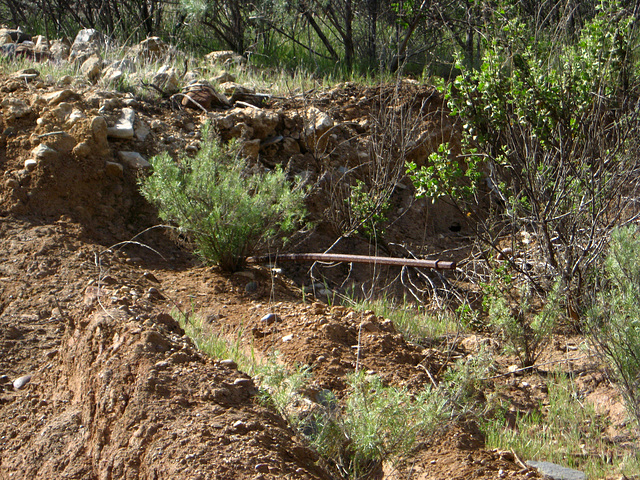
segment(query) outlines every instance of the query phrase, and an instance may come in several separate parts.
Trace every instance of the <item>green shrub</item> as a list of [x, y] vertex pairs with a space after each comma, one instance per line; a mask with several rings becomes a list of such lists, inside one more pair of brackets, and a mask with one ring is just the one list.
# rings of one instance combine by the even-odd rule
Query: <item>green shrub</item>
[[382, 461], [395, 461], [408, 454], [416, 447], [423, 436], [430, 433], [448, 416], [445, 398], [439, 390], [428, 388], [414, 395], [403, 389], [383, 385], [381, 377], [367, 375], [361, 372], [352, 375], [349, 380], [350, 390], [343, 410], [330, 412], [324, 419], [317, 418], [319, 428], [311, 442], [326, 458], [330, 458], [348, 472], [350, 478], [363, 478], [380, 467]]
[[605, 262], [607, 281], [597, 297], [596, 304], [589, 312], [589, 338], [609, 367], [611, 375], [620, 388], [630, 414], [634, 416], [636, 421], [640, 424], [640, 260], [640, 232], [635, 225], [616, 229], [612, 232], [610, 248]]
[[490, 288], [484, 303], [488, 313], [488, 324], [501, 335], [506, 345], [506, 350], [519, 358], [522, 367], [529, 367], [535, 364], [544, 347], [548, 342], [555, 326], [559, 315], [557, 295], [555, 290], [548, 295], [543, 305], [536, 304], [535, 297], [529, 284], [525, 284], [521, 289], [515, 290], [508, 285], [497, 288]]
[[141, 181], [141, 191], [145, 198], [158, 207], [160, 219], [177, 224], [180, 231], [189, 235], [194, 241], [197, 253], [206, 261], [214, 264], [227, 271], [235, 271], [242, 267], [246, 257], [283, 234], [293, 232], [304, 217], [304, 192], [301, 188], [290, 185], [281, 169], [259, 174], [251, 174], [248, 170], [246, 161], [240, 156], [240, 144], [234, 143], [225, 146], [213, 136], [209, 126], [204, 126], [202, 133], [203, 142], [201, 150], [193, 157], [182, 155], [177, 164], [166, 152], [150, 159], [154, 173]]
[[[597, 14], [576, 33], [576, 41], [533, 34], [514, 4], [504, 4], [492, 13], [479, 69], [468, 67], [461, 56], [457, 65], [463, 73], [449, 85], [446, 95], [452, 115], [459, 119], [462, 127], [461, 151], [457, 158], [451, 158], [446, 143], [419, 171], [415, 165], [409, 165], [409, 172], [419, 192], [434, 198], [447, 196], [464, 210], [474, 212], [479, 206], [479, 232], [482, 242], [498, 249], [498, 238], [525, 230], [535, 234], [538, 248], [535, 259], [539, 269], [521, 274], [539, 290], [549, 291], [556, 280], [560, 278], [564, 304], [575, 322], [584, 311], [583, 302], [589, 276], [594, 271], [609, 233], [637, 199], [639, 173], [637, 132], [640, 128], [640, 118], [635, 112], [638, 78], [633, 62], [637, 33], [632, 12], [623, 9], [618, 2], [603, 2]], [[490, 219], [485, 218], [487, 210], [477, 199], [491, 198]]]

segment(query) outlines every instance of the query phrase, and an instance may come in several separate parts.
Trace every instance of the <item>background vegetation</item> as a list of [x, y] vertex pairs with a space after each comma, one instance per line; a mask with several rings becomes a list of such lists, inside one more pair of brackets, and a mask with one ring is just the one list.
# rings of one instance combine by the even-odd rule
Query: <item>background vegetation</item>
[[[461, 52], [466, 66], [479, 66], [487, 43], [501, 36], [501, 12], [508, 12], [509, 18], [519, 18], [527, 29], [522, 40], [577, 42], [583, 27], [595, 17], [600, 1], [561, 0], [542, 2], [531, 0], [255, 0], [86, 0], [0, 0], [0, 17], [16, 26], [22, 25], [53, 38], [64, 36], [73, 38], [79, 28], [94, 28], [122, 42], [139, 40], [155, 34], [179, 47], [198, 50], [229, 49], [265, 64], [286, 64], [292, 68], [302, 65], [311, 70], [338, 73], [394, 71], [401, 69], [420, 74], [425, 66], [428, 72], [450, 77], [454, 52]], [[628, 9], [633, 19], [637, 18], [638, 2], [627, 0], [615, 4], [615, 9]]]

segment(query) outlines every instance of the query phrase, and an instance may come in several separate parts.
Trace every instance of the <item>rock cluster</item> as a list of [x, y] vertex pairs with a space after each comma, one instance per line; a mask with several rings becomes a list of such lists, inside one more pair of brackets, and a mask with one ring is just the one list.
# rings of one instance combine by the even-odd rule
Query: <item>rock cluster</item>
[[[123, 181], [149, 168], [148, 157], [163, 151], [193, 155], [199, 151], [201, 139], [196, 125], [207, 120], [224, 142], [235, 138], [241, 145], [243, 155], [258, 169], [283, 167], [290, 179], [297, 178], [316, 186], [316, 197], [310, 200], [318, 211], [334, 210], [336, 228], [351, 221], [336, 209], [347, 201], [351, 184], [373, 178], [389, 184], [385, 187], [402, 193], [395, 210], [398, 216], [407, 210], [411, 191], [399, 181], [405, 169], [396, 169], [390, 174], [394, 154], [423, 164], [442, 141], [452, 141], [453, 127], [442, 124], [442, 100], [433, 90], [413, 82], [404, 82], [405, 95], [399, 108], [384, 106], [384, 91], [367, 91], [350, 84], [344, 84], [320, 96], [301, 96], [289, 99], [274, 98], [238, 82], [234, 75], [226, 71], [206, 80], [200, 71], [180, 67], [181, 54], [157, 37], [149, 38], [132, 47], [121, 47], [95, 29], [80, 30], [73, 41], [30, 37], [19, 30], [0, 30], [0, 55], [15, 56], [27, 51], [33, 60], [74, 63], [79, 77], [64, 76], [58, 79], [40, 75], [37, 64], [14, 75], [14, 81], [1, 86], [4, 94], [0, 103], [4, 121], [1, 141], [13, 142], [12, 133], [32, 128], [29, 149], [31, 153], [18, 170], [6, 169], [3, 184], [13, 194], [13, 206], [33, 203], [35, 190], [42, 188], [54, 170], [58, 179], [64, 177], [64, 161], [87, 162], [85, 178], [63, 179], [58, 194], [64, 197], [70, 181], [89, 185], [85, 195], [94, 196], [101, 177], [116, 185], [101, 198], [87, 203], [98, 203], [97, 213], [106, 213], [128, 207], [119, 201]], [[123, 82], [149, 90], [159, 95], [167, 108], [179, 113], [170, 128], [152, 113], [154, 106], [134, 95], [105, 91]], [[211, 52], [205, 60], [222, 68], [232, 65], [243, 67], [243, 58], [231, 52]], [[419, 109], [412, 132], [395, 131], [403, 112]], [[96, 209], [88, 205], [82, 215], [96, 215]], [[29, 96], [22, 94], [28, 84]], [[407, 150], [397, 154], [400, 145]]]

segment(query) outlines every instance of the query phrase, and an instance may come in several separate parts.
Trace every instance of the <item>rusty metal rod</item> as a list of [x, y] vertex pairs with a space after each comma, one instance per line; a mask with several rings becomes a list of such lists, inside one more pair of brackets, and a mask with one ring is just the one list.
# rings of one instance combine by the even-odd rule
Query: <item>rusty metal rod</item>
[[269, 255], [250, 257], [246, 259], [246, 263], [267, 263], [280, 261], [285, 262], [289, 261], [294, 262], [318, 261], [325, 262], [347, 262], [384, 265], [407, 266], [437, 269], [455, 269], [457, 263], [453, 261], [412, 259], [370, 256], [342, 254], [304, 253], [290, 254]]

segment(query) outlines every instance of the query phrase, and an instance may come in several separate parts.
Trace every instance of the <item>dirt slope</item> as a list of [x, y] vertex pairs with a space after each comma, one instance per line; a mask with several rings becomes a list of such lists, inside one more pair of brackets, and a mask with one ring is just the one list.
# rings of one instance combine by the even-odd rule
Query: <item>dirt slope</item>
[[[265, 357], [278, 350], [284, 363], [310, 365], [314, 377], [306, 396], [311, 403], [323, 388], [342, 395], [346, 375], [357, 367], [374, 371], [390, 384], [417, 389], [438, 378], [446, 361], [437, 352], [407, 343], [388, 320], [303, 298], [303, 292], [284, 275], [274, 278], [269, 270], [258, 266], [240, 274], [224, 275], [211, 268], [205, 268], [158, 230], [145, 233], [133, 243], [115, 245], [158, 223], [152, 210], [136, 192], [137, 170], [118, 159], [119, 151], [136, 151], [148, 156], [166, 148], [179, 149], [191, 141], [202, 118], [195, 113], [78, 86], [61, 102], [51, 102], [64, 87], [0, 78], [1, 127], [0, 156], [0, 425], [0, 478], [151, 479], [155, 478], [214, 479], [275, 478], [308, 479], [339, 478], [340, 472], [320, 459], [273, 408], [262, 404], [254, 381], [229, 362], [203, 357], [170, 315], [178, 309], [206, 316], [214, 329], [234, 334], [241, 331], [248, 348]], [[450, 425], [421, 445], [414, 458], [394, 469], [387, 465], [374, 473], [376, 478], [533, 478], [538, 474], [519, 465], [511, 454], [484, 450], [482, 437], [473, 425]], [[99, 116], [111, 125], [128, 106], [151, 131], [146, 137], [121, 140], [106, 137]], [[357, 110], [356, 99], [373, 94], [350, 86], [323, 100], [345, 114]], [[78, 109], [84, 116], [71, 125], [67, 112]], [[261, 320], [266, 313], [276, 313], [279, 320], [269, 324]], [[305, 245], [323, 245], [322, 234]], [[40, 144], [54, 151], [34, 154]], [[412, 89], [426, 94], [432, 90], [413, 85]], [[97, 113], [110, 100], [106, 113]]]

